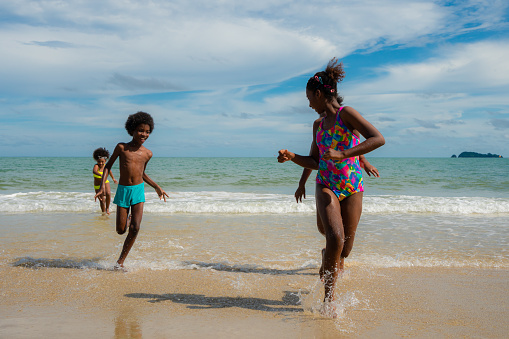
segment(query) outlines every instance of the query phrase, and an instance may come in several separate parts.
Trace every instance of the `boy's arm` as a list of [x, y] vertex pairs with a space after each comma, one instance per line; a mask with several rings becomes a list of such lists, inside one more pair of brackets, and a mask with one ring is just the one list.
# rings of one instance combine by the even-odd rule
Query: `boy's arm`
[[152, 152], [148, 150], [148, 158], [146, 162], [145, 163], [143, 173], [143, 181], [145, 182], [155, 189], [160, 199], [164, 199], [165, 203], [166, 201], [166, 197], [169, 197], [169, 195], [156, 183], [146, 174], [145, 170], [149, 160], [150, 160], [152, 156]]
[[169, 197], [169, 195], [156, 183], [144, 172], [143, 174], [143, 178], [144, 182], [145, 182], [155, 189], [160, 199], [164, 199], [165, 203], [166, 201], [166, 197]]
[[103, 172], [101, 184], [100, 188], [96, 195], [94, 196], [94, 200], [98, 199], [96, 198], [103, 195], [104, 193], [105, 185], [105, 181], [106, 181], [108, 176], [111, 171], [111, 168], [114, 163], [119, 155], [120, 155], [121, 149], [120, 143], [119, 145], [118, 143], [111, 157], [107, 163], [106, 164]]

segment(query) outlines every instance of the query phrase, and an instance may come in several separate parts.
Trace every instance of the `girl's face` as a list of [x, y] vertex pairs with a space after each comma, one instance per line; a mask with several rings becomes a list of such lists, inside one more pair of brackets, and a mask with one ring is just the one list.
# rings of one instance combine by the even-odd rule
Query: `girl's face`
[[308, 99], [309, 103], [309, 107], [310, 107], [315, 110], [318, 114], [322, 114], [325, 110], [324, 101], [320, 94], [322, 93], [319, 91], [314, 91], [306, 89], [306, 95]]
[[97, 163], [99, 167], [103, 167], [105, 165], [107, 158], [99, 157], [101, 158], [97, 159]]
[[134, 132], [133, 136], [133, 140], [134, 140], [141, 145], [142, 144], [147, 140], [151, 132], [150, 126], [147, 124], [142, 124], [138, 125]]

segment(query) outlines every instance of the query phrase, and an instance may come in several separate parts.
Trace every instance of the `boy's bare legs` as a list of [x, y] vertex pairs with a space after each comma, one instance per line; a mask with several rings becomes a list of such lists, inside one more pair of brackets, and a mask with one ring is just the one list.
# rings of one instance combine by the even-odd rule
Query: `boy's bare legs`
[[129, 226], [130, 222], [130, 219], [129, 214], [130, 208], [126, 208], [118, 206], [117, 205], [116, 220], [116, 232], [120, 235], [124, 234]]
[[126, 238], [119, 258], [116, 264], [122, 267], [125, 260], [137, 237], [139, 230], [143, 214], [143, 207], [144, 203], [138, 203], [138, 204], [131, 206], [131, 217], [128, 216], [129, 208], [117, 207], [117, 233], [124, 234], [128, 227], [129, 230]]

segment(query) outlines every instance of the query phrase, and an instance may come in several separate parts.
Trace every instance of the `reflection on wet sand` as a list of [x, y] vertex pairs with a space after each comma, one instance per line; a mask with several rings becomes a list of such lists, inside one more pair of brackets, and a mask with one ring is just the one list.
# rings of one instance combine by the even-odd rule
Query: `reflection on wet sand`
[[134, 314], [131, 309], [122, 311], [118, 314], [114, 321], [115, 328], [114, 331], [114, 339], [124, 339], [128, 338], [137, 339], [142, 339], [142, 332], [140, 324], [138, 318]]

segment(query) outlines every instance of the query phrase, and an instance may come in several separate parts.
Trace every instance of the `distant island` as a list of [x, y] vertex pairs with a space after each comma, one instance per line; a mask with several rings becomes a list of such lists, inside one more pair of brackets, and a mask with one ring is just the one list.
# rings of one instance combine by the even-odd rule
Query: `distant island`
[[489, 153], [485, 154], [483, 154], [475, 152], [462, 152], [462, 153], [458, 155], [460, 156], [452, 155], [451, 158], [494, 158], [504, 158], [500, 155], [494, 154]]

